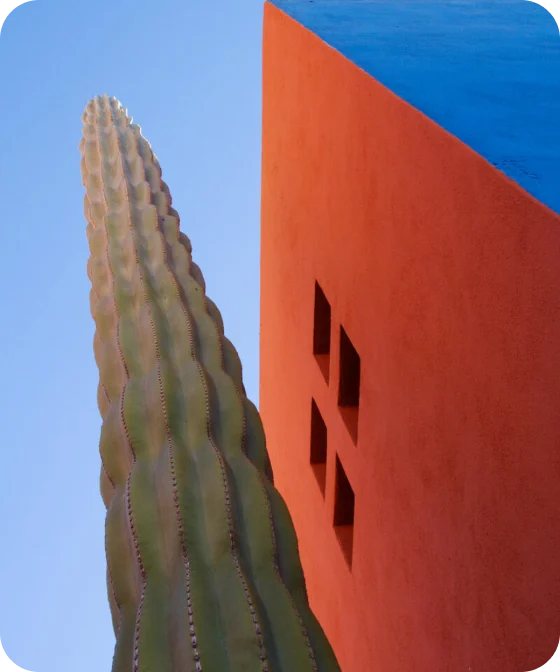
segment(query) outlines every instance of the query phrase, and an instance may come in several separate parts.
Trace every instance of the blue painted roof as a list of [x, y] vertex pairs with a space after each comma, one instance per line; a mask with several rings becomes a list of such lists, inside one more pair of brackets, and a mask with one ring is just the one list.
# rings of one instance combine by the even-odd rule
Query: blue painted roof
[[273, 3], [394, 92], [467, 144], [550, 208], [560, 213], [560, 35], [554, 19], [542, 6], [522, 0], [273, 0]]

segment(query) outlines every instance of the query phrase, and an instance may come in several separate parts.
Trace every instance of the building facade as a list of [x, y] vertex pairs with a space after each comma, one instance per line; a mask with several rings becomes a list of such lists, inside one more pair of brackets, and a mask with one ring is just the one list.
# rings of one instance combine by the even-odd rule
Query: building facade
[[[346, 672], [526, 672], [544, 664], [554, 652], [560, 633], [560, 222], [554, 178], [560, 146], [547, 156], [538, 147], [509, 164], [508, 131], [484, 101], [476, 119], [481, 123], [499, 122], [504, 136], [467, 143], [469, 127], [446, 128], [436, 113], [421, 109], [346, 53], [366, 38], [364, 14], [336, 16], [337, 7], [379, 5], [386, 21], [389, 3], [267, 2], [264, 22], [260, 408], [277, 485], [288, 503], [296, 527], [311, 602]], [[412, 26], [414, 20], [398, 15], [399, 25]], [[558, 89], [551, 90], [551, 101], [560, 108]], [[348, 37], [359, 18], [361, 33]], [[415, 87], [424, 94], [423, 80], [416, 78]], [[550, 110], [540, 110], [545, 126]]]

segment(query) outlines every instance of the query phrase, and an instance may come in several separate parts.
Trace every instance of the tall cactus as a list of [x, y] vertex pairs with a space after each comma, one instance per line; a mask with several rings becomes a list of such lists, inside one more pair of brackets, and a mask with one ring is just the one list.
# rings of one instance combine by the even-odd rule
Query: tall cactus
[[102, 497], [107, 508], [106, 525], [107, 585], [116, 641], [112, 672], [278, 672], [335, 671], [340, 669], [325, 635], [309, 607], [294, 528], [287, 507], [275, 487], [258, 410], [246, 397], [238, 355], [224, 333], [220, 312], [206, 295], [203, 276], [191, 257], [190, 240], [179, 230], [179, 218], [151, 147], [119, 102], [105, 95], [91, 100], [84, 111], [80, 149], [90, 256], [88, 264], [91, 310], [96, 325], [94, 352], [99, 371], [98, 404], [103, 421], [100, 440]]

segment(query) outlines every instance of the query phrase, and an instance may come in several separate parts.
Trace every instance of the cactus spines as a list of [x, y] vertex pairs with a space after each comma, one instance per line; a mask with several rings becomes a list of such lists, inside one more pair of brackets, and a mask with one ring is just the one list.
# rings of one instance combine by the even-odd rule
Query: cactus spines
[[179, 228], [179, 218], [151, 147], [120, 103], [107, 95], [90, 100], [83, 115], [83, 138], [80, 145], [90, 257], [88, 261], [91, 312], [95, 321], [94, 352], [99, 371], [98, 404], [103, 419], [100, 440], [102, 497], [106, 506], [106, 542], [108, 595], [116, 638], [112, 672], [328, 672], [340, 670], [331, 647], [309, 607], [294, 528], [287, 507], [275, 487], [258, 410], [246, 397], [239, 357], [225, 334], [220, 312], [206, 294], [202, 273], [192, 260], [190, 240]]

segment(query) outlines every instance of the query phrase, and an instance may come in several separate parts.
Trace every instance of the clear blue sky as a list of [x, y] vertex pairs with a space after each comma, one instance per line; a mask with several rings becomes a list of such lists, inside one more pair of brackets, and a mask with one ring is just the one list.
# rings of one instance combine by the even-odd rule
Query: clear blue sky
[[262, 1], [144, 0], [35, 0], [16, 9], [7, 19], [0, 36], [0, 193], [2, 232], [0, 251], [2, 385], [0, 389], [0, 443], [2, 455], [1, 521], [4, 535], [0, 561], [0, 636], [7, 654], [20, 666], [33, 672], [99, 672], [110, 669], [114, 642], [105, 588], [104, 509], [99, 492], [98, 442], [100, 423], [96, 402], [97, 373], [92, 348], [94, 324], [89, 312], [89, 281], [86, 274], [87, 247], [78, 146], [81, 135], [81, 115], [89, 97], [106, 92], [119, 98], [142, 128], [160, 160], [185, 232], [192, 238], [194, 257], [205, 275], [208, 293], [221, 309], [227, 333], [242, 356], [248, 397], [258, 402], [260, 139]]

